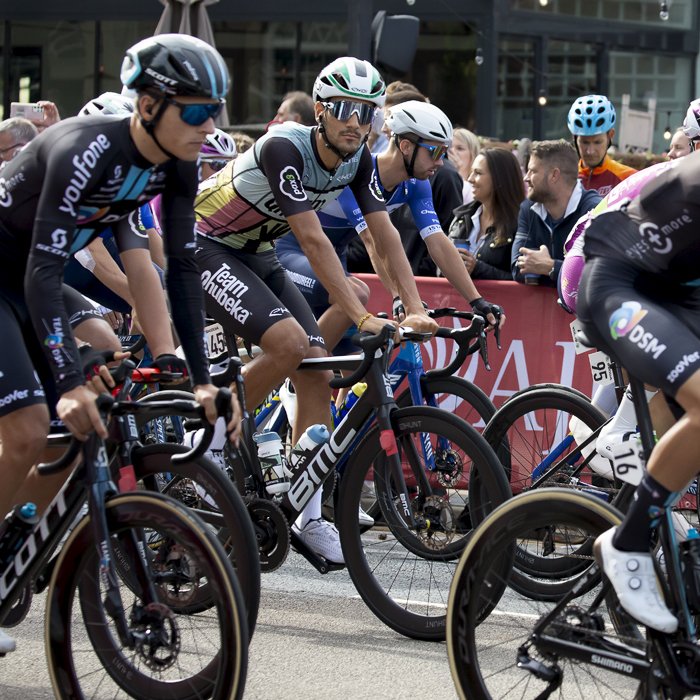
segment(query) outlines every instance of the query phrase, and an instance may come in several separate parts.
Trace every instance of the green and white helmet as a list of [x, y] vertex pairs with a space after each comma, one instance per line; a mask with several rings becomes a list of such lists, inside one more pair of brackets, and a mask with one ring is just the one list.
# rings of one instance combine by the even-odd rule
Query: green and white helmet
[[342, 97], [350, 99], [358, 99], [370, 101], [378, 108], [384, 107], [386, 88], [385, 82], [375, 67], [367, 61], [357, 59], [353, 57], [343, 57], [335, 60], [323, 69], [315, 80], [313, 91], [314, 102], [326, 101], [333, 97]]

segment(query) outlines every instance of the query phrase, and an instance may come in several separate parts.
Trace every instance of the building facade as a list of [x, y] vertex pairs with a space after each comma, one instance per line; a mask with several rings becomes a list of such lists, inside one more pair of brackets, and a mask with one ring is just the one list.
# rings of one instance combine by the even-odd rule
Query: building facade
[[[596, 92], [608, 95], [619, 110], [623, 93], [631, 95], [631, 107], [644, 110], [649, 97], [657, 98], [654, 151], [665, 151], [664, 129], [680, 125], [689, 101], [696, 96], [696, 65], [698, 57], [698, 0], [669, 0], [669, 20], [659, 19], [659, 2], [632, 0], [385, 0], [298, 0], [294, 3], [271, 0], [256, 3], [222, 0], [209, 8], [217, 45], [229, 65], [233, 86], [227, 102], [231, 124], [265, 124], [273, 117], [284, 93], [297, 88], [309, 92], [318, 69], [337, 56], [347, 54], [371, 58], [371, 17], [380, 9], [392, 14], [413, 14], [421, 20], [417, 54], [409, 74], [397, 75], [384, 70], [387, 80], [400, 79], [415, 84], [456, 123], [499, 140], [567, 137], [566, 113], [577, 96]], [[2, 45], [2, 105], [7, 115], [10, 101], [29, 102], [47, 98], [57, 104], [63, 117], [73, 115], [88, 99], [106, 90], [119, 90], [119, 69], [125, 49], [154, 31], [164, 6], [157, 0], [122, 0], [118, 3], [103, 3], [92, 0], [64, 0], [60, 3], [43, 0], [0, 0], [0, 41]], [[539, 105], [539, 96], [546, 95], [547, 105]]]

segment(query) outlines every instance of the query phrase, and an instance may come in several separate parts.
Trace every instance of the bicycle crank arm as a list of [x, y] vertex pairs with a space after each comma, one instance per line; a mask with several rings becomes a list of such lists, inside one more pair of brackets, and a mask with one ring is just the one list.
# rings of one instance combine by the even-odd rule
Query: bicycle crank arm
[[341, 570], [345, 568], [345, 564], [335, 563], [329, 561], [325, 559], [312, 550], [300, 539], [292, 529], [291, 534], [291, 546], [300, 554], [322, 574], [326, 574], [331, 572]]

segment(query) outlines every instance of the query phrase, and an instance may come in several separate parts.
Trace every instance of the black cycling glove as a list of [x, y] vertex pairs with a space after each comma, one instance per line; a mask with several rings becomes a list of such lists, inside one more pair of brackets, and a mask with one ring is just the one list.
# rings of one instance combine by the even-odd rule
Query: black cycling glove
[[92, 348], [87, 342], [78, 347], [82, 369], [89, 382], [94, 376], [98, 375], [100, 366], [105, 365], [114, 360], [114, 352], [109, 350], [97, 350]]
[[483, 297], [479, 297], [470, 302], [473, 311], [486, 319], [489, 314], [493, 314], [497, 322], [504, 309], [500, 306], [486, 301]]
[[152, 366], [163, 372], [167, 372], [177, 374], [182, 374], [183, 378], [189, 377], [189, 372], [187, 366], [186, 361], [173, 354], [162, 354], [154, 359]]

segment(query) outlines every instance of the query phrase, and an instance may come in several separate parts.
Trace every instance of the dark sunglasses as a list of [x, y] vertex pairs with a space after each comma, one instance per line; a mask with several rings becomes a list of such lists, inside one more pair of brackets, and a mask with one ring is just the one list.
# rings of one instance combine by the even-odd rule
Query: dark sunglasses
[[207, 164], [214, 172], [218, 172], [231, 162], [231, 160], [210, 160], [202, 159], [201, 162], [203, 164]]
[[16, 149], [26, 144], [22, 143], [18, 143], [20, 144], [15, 144], [9, 147], [4, 149], [0, 149], [0, 155], [4, 155], [7, 152], [13, 149]]
[[410, 141], [417, 145], [425, 147], [431, 153], [431, 158], [435, 161], [446, 158], [448, 153], [448, 146], [443, 145], [435, 146], [429, 145], [419, 141]]
[[360, 125], [367, 125], [372, 123], [376, 110], [375, 106], [362, 104], [354, 101], [345, 100], [333, 102], [322, 102], [323, 106], [337, 119], [342, 122], [349, 120], [355, 112], [358, 116], [358, 121]]
[[219, 103], [207, 104], [200, 103], [190, 104], [185, 104], [177, 102], [165, 96], [166, 102], [177, 107], [180, 111], [180, 117], [187, 125], [198, 126], [204, 123], [210, 118], [214, 119], [220, 115], [225, 103], [225, 99], [220, 99]]

